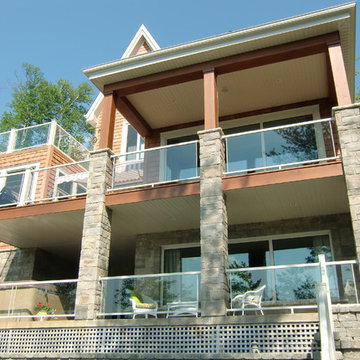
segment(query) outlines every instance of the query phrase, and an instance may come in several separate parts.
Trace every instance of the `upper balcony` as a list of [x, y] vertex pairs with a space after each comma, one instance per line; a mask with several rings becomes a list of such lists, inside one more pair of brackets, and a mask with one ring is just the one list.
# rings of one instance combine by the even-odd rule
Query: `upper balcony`
[[69, 157], [72, 161], [79, 161], [87, 159], [89, 155], [89, 150], [65, 130], [54, 120], [54, 121], [38, 125], [31, 126], [19, 129], [12, 129], [6, 132], [0, 133], [0, 155], [13, 153], [19, 151], [27, 149], [31, 149], [43, 146], [48, 146], [52, 145], [56, 147]]

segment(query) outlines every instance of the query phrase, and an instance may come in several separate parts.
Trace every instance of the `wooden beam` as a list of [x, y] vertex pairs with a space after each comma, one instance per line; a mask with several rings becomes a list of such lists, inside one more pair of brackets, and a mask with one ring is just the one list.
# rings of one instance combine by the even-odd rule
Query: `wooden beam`
[[204, 80], [204, 129], [206, 130], [216, 128], [219, 126], [218, 111], [218, 96], [216, 78], [215, 69], [211, 69], [204, 72], [203, 78]]
[[116, 107], [126, 119], [135, 129], [142, 137], [146, 137], [152, 135], [152, 129], [141, 115], [126, 97], [118, 96], [116, 100]]
[[112, 149], [113, 143], [114, 128], [115, 120], [115, 101], [114, 94], [113, 93], [104, 95], [103, 104], [103, 113], [102, 117], [99, 144], [99, 149], [108, 148]]
[[352, 102], [345, 68], [341, 46], [340, 41], [335, 43], [328, 43], [328, 52], [330, 61], [330, 65], [333, 79], [334, 82], [337, 101], [339, 106], [351, 104]]
[[339, 41], [339, 34], [336, 32], [307, 39], [275, 46], [219, 59], [210, 61], [181, 68], [154, 74], [138, 78], [115, 83], [104, 86], [104, 93], [112, 92], [116, 90], [119, 96], [124, 96], [140, 92], [200, 79], [202, 78], [204, 69], [210, 68], [214, 68], [218, 75], [235, 71], [274, 63], [307, 56], [319, 53], [327, 53], [327, 42]]

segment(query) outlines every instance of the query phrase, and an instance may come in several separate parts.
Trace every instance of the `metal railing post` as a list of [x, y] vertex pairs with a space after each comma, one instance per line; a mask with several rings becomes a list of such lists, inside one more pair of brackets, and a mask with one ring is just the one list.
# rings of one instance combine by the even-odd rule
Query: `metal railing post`
[[48, 140], [47, 144], [50, 145], [55, 145], [55, 141], [57, 128], [57, 122], [54, 118], [51, 122], [51, 123], [48, 135]]
[[16, 142], [16, 129], [12, 128], [10, 131], [8, 142], [7, 149], [6, 153], [10, 153], [14, 151]]
[[336, 360], [336, 353], [333, 327], [332, 310], [330, 293], [329, 282], [326, 267], [325, 255], [320, 253], [319, 258], [319, 263], [321, 278], [321, 283], [316, 284], [317, 301], [318, 305], [319, 323], [320, 330], [321, 348], [321, 360]]

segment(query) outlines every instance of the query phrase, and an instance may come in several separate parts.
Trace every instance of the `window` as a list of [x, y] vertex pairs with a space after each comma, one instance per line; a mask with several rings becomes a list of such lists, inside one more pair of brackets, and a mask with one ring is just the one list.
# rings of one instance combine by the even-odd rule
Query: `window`
[[[55, 197], [61, 197], [75, 195], [85, 194], [87, 190], [87, 177], [84, 179], [82, 178], [83, 172], [75, 173], [68, 174], [65, 170], [61, 169], [57, 169], [57, 173], [55, 187]], [[79, 174], [81, 178], [77, 179], [77, 177]]]
[[[145, 146], [145, 141], [127, 121], [124, 121], [123, 126], [122, 149], [121, 153], [135, 152], [144, 150]], [[143, 160], [143, 153], [138, 153], [134, 154], [127, 155], [125, 161], [139, 161]]]
[[33, 199], [34, 193], [35, 175], [34, 170], [39, 166], [33, 164], [31, 165], [24, 165], [0, 170], [0, 206], [3, 205], [17, 204], [22, 205], [29, 201]]

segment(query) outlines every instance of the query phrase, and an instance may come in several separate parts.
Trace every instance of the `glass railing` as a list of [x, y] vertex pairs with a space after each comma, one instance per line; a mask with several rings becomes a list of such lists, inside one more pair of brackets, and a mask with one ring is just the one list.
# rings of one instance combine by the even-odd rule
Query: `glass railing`
[[0, 320], [5, 319], [14, 318], [24, 320], [41, 320], [50, 318], [54, 319], [73, 318], [75, 315], [75, 301], [77, 280], [61, 280], [57, 281], [47, 281], [35, 282], [31, 281], [25, 282], [10, 282], [0, 283]]
[[44, 145], [48, 143], [49, 135], [51, 127], [51, 123], [47, 123], [39, 125], [32, 126], [20, 129], [16, 129], [15, 132], [14, 150], [19, 150]]
[[[198, 140], [179, 144], [147, 149], [139, 151], [126, 153], [121, 155], [117, 155], [113, 157], [113, 184], [112, 188], [118, 188], [135, 187], [177, 181], [185, 181], [199, 178], [198, 147]], [[128, 160], [133, 154], [139, 160], [133, 161]]]
[[313, 121], [246, 132], [224, 136], [226, 144], [226, 166], [225, 173], [230, 174], [277, 169], [326, 161], [336, 159], [337, 155], [332, 126], [332, 119], [325, 119]]
[[80, 161], [88, 158], [89, 154], [89, 150], [85, 146], [80, 143], [64, 129], [61, 126], [57, 125], [55, 137], [54, 141], [54, 145], [66, 154], [72, 159], [76, 161]]
[[[262, 298], [264, 306], [276, 306], [316, 304], [316, 284], [321, 282], [321, 272], [319, 263], [288, 265], [232, 269], [227, 270], [229, 276], [230, 292], [230, 298], [233, 299], [237, 295], [246, 293], [248, 291], [255, 290], [266, 284]], [[326, 267], [329, 280], [330, 292], [331, 299], [333, 304], [358, 304], [357, 288], [356, 265], [356, 261], [339, 261], [337, 262], [326, 262]]]
[[[99, 316], [132, 315], [137, 314], [146, 315], [146, 308], [150, 309], [148, 313], [165, 314], [168, 316], [176, 315], [178, 316], [191, 314], [196, 316], [199, 311], [200, 272], [185, 272], [183, 273], [169, 273], [150, 275], [138, 275], [114, 277], [101, 278], [102, 287], [101, 308]], [[136, 302], [140, 304], [139, 309], [131, 299], [136, 299]], [[143, 306], [141, 304], [147, 304]]]
[[11, 131], [0, 133], [0, 153], [10, 153], [16, 151], [47, 145], [54, 145], [72, 159], [76, 161], [87, 159], [89, 155], [89, 150], [66, 131], [59, 126], [55, 121], [51, 122], [19, 129], [12, 129]]
[[14, 171], [0, 177], [0, 207], [4, 207], [14, 205], [23, 205], [42, 200], [53, 200], [78, 196], [86, 194], [88, 178], [89, 160], [65, 164], [44, 168], [31, 167], [18, 171]]

